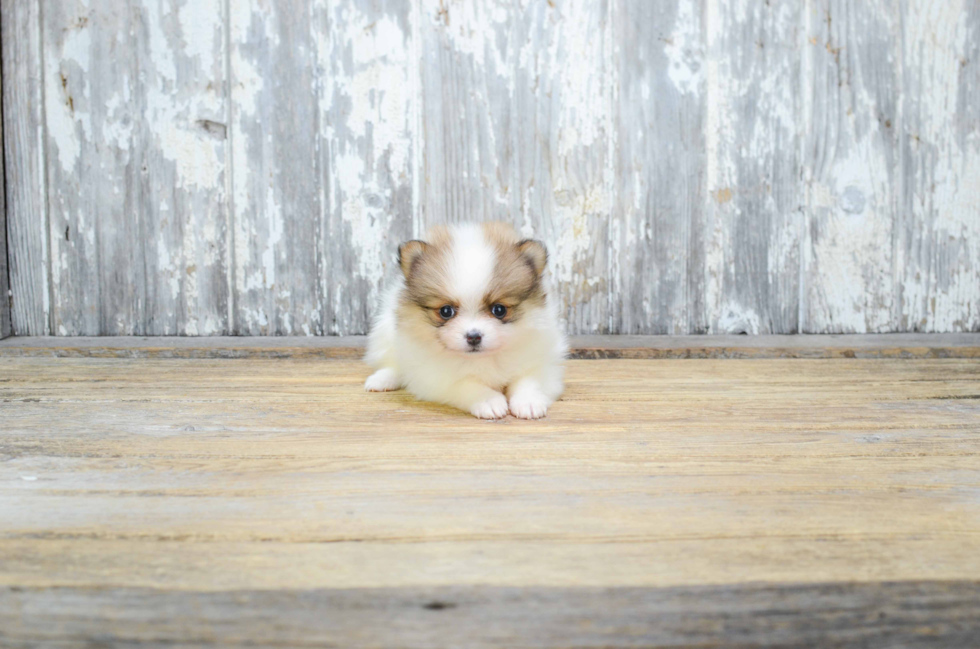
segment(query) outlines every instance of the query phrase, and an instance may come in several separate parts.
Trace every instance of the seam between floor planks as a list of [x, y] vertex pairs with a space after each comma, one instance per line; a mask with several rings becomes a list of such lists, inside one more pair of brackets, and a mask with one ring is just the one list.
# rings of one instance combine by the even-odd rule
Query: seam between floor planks
[[[771, 358], [980, 358], [980, 333], [958, 334], [767, 335], [763, 336], [576, 336], [571, 338], [571, 359], [694, 359]], [[338, 337], [17, 337], [0, 341], [0, 357], [16, 357], [189, 358], [308, 358], [357, 359], [364, 354], [365, 336]]]

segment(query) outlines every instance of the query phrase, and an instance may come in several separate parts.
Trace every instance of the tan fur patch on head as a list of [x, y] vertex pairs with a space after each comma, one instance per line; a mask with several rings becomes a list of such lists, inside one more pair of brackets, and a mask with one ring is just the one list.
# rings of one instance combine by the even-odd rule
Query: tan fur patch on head
[[492, 280], [485, 299], [488, 308], [494, 304], [502, 304], [508, 308], [508, 315], [502, 319], [506, 322], [518, 319], [527, 306], [541, 306], [544, 302], [545, 296], [541, 280], [547, 256], [544, 246], [537, 241], [527, 240], [520, 240], [514, 228], [508, 224], [495, 222], [483, 224], [484, 236], [495, 251], [496, 261]]
[[432, 325], [439, 325], [443, 322], [436, 314], [437, 310], [448, 302], [448, 287], [451, 283], [450, 272], [450, 261], [452, 238], [447, 228], [443, 226], [438, 226], [429, 231], [424, 242], [407, 242], [404, 246], [415, 243], [422, 243], [421, 251], [414, 257], [407, 272], [403, 261], [403, 269], [406, 279], [406, 289], [403, 306], [415, 310], [421, 308], [425, 313], [426, 318]]
[[515, 229], [509, 224], [501, 222], [486, 222], [481, 224], [481, 228], [484, 236], [488, 243], [495, 248], [500, 249], [511, 246], [518, 243], [519, 239]]
[[404, 276], [409, 279], [415, 263], [422, 260], [424, 256], [433, 257], [444, 256], [451, 244], [451, 234], [445, 226], [435, 226], [428, 233], [425, 240], [412, 240], [402, 243], [398, 250], [398, 260]]
[[452, 240], [451, 232], [447, 226], [439, 225], [438, 226], [434, 226], [428, 230], [425, 240], [432, 245], [438, 248], [447, 249], [451, 246]]

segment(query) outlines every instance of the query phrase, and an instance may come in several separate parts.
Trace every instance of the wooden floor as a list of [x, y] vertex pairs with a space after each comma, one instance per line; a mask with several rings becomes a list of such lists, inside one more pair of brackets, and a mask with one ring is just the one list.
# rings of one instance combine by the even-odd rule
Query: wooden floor
[[569, 365], [567, 393], [544, 420], [486, 422], [397, 393], [367, 394], [361, 388], [368, 369], [355, 360], [255, 359], [52, 358], [0, 357], [0, 647], [71, 646], [577, 646], [980, 646], [980, 363], [977, 359], [691, 360], [573, 360]]

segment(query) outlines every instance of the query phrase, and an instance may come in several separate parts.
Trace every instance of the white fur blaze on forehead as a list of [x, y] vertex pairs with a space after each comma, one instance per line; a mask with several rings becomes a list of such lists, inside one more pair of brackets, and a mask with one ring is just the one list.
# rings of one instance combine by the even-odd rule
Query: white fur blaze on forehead
[[477, 304], [481, 302], [493, 275], [495, 263], [494, 249], [486, 240], [481, 226], [477, 224], [467, 224], [453, 229], [451, 275], [453, 286], [453, 294], [463, 301], [472, 304]]

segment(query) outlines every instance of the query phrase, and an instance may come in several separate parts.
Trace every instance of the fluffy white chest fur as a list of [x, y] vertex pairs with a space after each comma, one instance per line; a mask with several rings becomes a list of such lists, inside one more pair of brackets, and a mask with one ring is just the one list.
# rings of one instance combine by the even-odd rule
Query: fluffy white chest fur
[[367, 391], [408, 390], [419, 399], [452, 405], [481, 418], [494, 419], [510, 414], [525, 419], [541, 418], [563, 390], [564, 361], [568, 344], [559, 324], [555, 305], [549, 300], [543, 276], [547, 257], [543, 244], [532, 240], [520, 240], [513, 228], [500, 222], [439, 227], [430, 232], [425, 241], [408, 241], [399, 247], [399, 261], [402, 273], [385, 293], [370, 333], [366, 361], [377, 370], [364, 384]]

